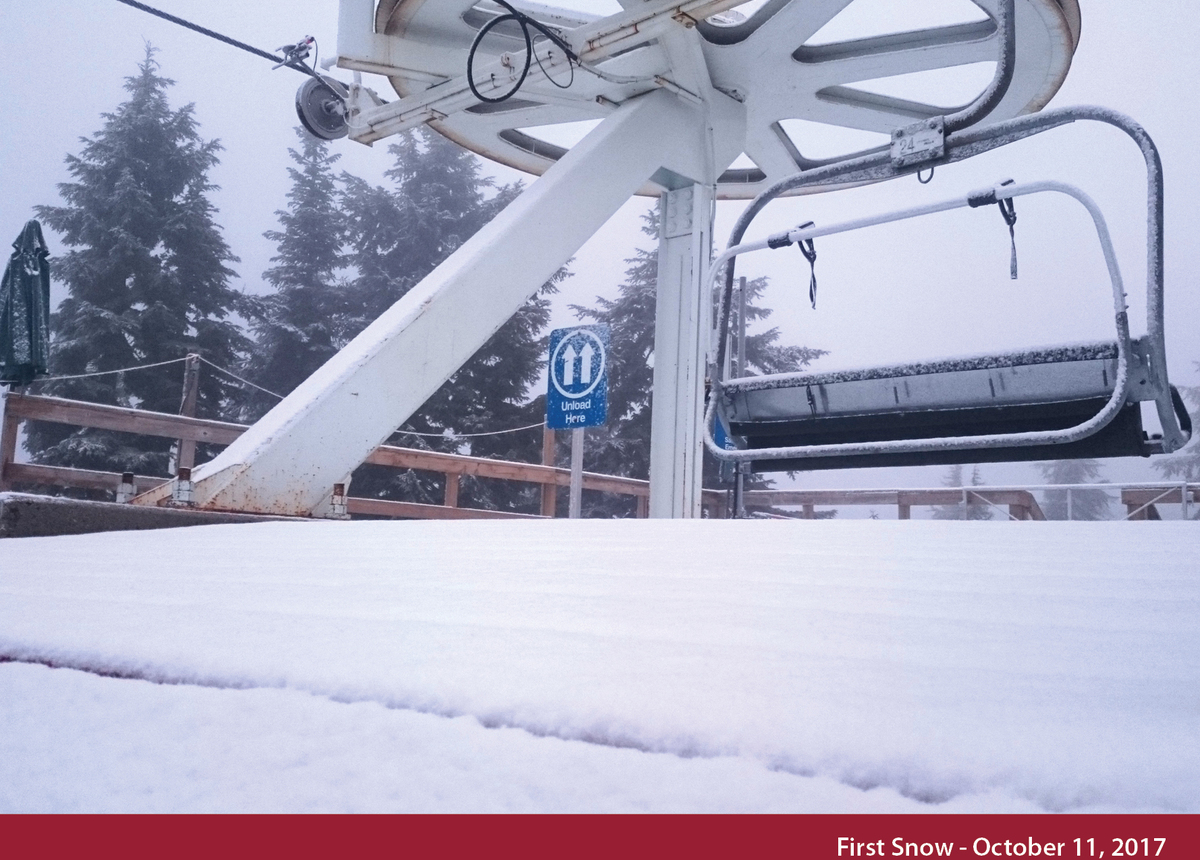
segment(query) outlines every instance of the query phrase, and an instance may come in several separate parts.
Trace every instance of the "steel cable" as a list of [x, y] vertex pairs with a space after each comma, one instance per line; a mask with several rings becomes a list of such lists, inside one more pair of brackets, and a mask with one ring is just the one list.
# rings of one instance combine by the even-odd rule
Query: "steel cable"
[[307, 75], [312, 75], [315, 73], [303, 64], [297, 65], [289, 63], [285, 57], [268, 52], [158, 9], [149, 6], [136, 0], [116, 0], [120, 3], [155, 16], [231, 46], [295, 70]]

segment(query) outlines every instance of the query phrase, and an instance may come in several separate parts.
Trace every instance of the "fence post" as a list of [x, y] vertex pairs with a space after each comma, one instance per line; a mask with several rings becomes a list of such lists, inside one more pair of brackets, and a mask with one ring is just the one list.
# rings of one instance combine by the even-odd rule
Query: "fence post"
[[[198, 397], [198, 381], [200, 366], [200, 356], [196, 354], [189, 354], [186, 358], [185, 363], [182, 401], [179, 414], [188, 417], [195, 417]], [[194, 440], [181, 440], [177, 442], [178, 447], [177, 468], [193, 469], [195, 463], [195, 456], [196, 444]]]
[[[9, 464], [13, 463], [15, 459], [19, 425], [20, 419], [6, 408], [3, 412], [3, 421], [0, 425], [0, 491], [5, 491], [11, 489], [11, 482], [5, 477]], [[0, 398], [0, 403], [4, 402]]]
[[134, 473], [130, 472], [124, 472], [121, 477], [121, 481], [116, 492], [115, 501], [119, 504], [128, 504], [136, 495], [136, 479]]
[[[541, 488], [541, 516], [553, 518], [556, 512], [557, 496], [557, 485], [553, 483], [542, 483]], [[555, 463], [555, 448], [556, 436], [554, 430], [547, 427], [543, 429], [542, 465], [553, 467]]]
[[445, 473], [444, 506], [454, 508], [458, 506], [458, 500], [461, 478], [461, 474], [455, 473]]

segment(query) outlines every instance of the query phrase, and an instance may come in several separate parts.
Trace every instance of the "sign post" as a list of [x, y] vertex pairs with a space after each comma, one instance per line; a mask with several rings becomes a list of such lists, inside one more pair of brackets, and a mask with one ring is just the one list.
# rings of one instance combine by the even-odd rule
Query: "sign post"
[[581, 509], [584, 428], [602, 425], [607, 422], [608, 359], [610, 342], [609, 328], [605, 325], [588, 325], [552, 331], [550, 335], [546, 427], [553, 430], [572, 429], [571, 475], [569, 505], [569, 518], [580, 518]]
[[568, 518], [575, 519], [581, 517], [581, 506], [582, 484], [584, 435], [585, 431], [582, 427], [572, 430], [571, 441], [571, 466], [569, 490], [569, 497]]

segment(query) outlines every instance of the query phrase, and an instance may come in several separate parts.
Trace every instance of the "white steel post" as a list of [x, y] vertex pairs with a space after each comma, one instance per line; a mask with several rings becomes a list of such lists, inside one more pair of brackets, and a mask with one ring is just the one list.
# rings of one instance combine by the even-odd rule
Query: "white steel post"
[[711, 300], [705, 288], [707, 265], [711, 258], [714, 188], [694, 183], [661, 196], [659, 259], [654, 358], [654, 386], [650, 464], [649, 516], [661, 518], [693, 518], [701, 516], [702, 462], [702, 421], [707, 348], [711, 329]]

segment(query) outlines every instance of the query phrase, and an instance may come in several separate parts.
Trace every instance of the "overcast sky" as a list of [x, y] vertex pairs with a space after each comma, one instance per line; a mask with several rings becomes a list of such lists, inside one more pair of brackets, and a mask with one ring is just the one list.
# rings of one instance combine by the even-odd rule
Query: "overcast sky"
[[[787, 340], [831, 350], [822, 367], [853, 366], [1105, 337], [1113, 330], [1106, 277], [1098, 247], [1080, 211], [1061, 201], [1019, 200], [1017, 234], [1022, 280], [1008, 280], [1008, 233], [996, 211], [960, 212], [818, 242], [819, 310], [807, 308], [807, 266], [795, 248], [747, 259], [741, 272], [772, 276], [768, 301]], [[37, 203], [58, 203], [55, 184], [68, 179], [62, 159], [102, 125], [101, 115], [124, 100], [123, 79], [135, 71], [147, 41], [158, 47], [162, 73], [175, 80], [172, 104], [194, 103], [203, 136], [220, 139], [225, 149], [212, 178], [222, 189], [214, 196], [226, 238], [241, 261], [236, 267], [242, 289], [258, 292], [273, 249], [261, 234], [274, 227], [288, 187], [286, 148], [294, 144], [294, 94], [301, 76], [110, 0], [1, 0], [0, 60], [4, 121], [0, 128], [0, 234], [15, 236]], [[1066, 83], [1050, 106], [1090, 103], [1121, 109], [1143, 124], [1161, 148], [1167, 179], [1167, 338], [1174, 381], [1196, 384], [1195, 361], [1200, 360], [1197, 217], [1200, 182], [1191, 89], [1200, 78], [1195, 41], [1200, 11], [1186, 0], [1088, 0], [1082, 4], [1083, 36]], [[934, 183], [922, 187], [913, 179], [775, 204], [756, 223], [751, 238], [807, 220], [825, 223], [960, 194], [1003, 178], [1064, 180], [1078, 184], [1102, 205], [1113, 233], [1130, 297], [1136, 335], [1144, 328], [1145, 227], [1144, 174], [1139, 152], [1122, 134], [1108, 128], [1079, 126], [1057, 131], [960, 165], [939, 169]], [[312, 34], [328, 56], [336, 44], [337, 0], [261, 2], [250, 0], [156, 0], [156, 6], [269, 50]], [[643, 242], [638, 217], [649, 201], [635, 198], [580, 252], [556, 312], [556, 325], [574, 321], [565, 305], [613, 295], [635, 243]], [[910, 3], [859, 0], [840, 23], [841, 36], [924, 24], [972, 11], [966, 0], [916, 0]], [[341, 167], [378, 183], [390, 162], [385, 148], [340, 141]], [[977, 71], [922, 82], [950, 98], [981, 79]], [[722, 246], [743, 203], [720, 205], [716, 238]], [[1143, 463], [1111, 467], [1110, 478], [1153, 477]], [[877, 478], [863, 475], [805, 481], [810, 487], [850, 480], [876, 484]], [[606, 11], [611, 0], [566, 0], [561, 4]], [[487, 171], [508, 182], [519, 174], [490, 164]], [[992, 480], [1024, 473], [985, 471]], [[928, 472], [903, 482], [929, 485]], [[65, 250], [51, 234], [52, 252]]]

